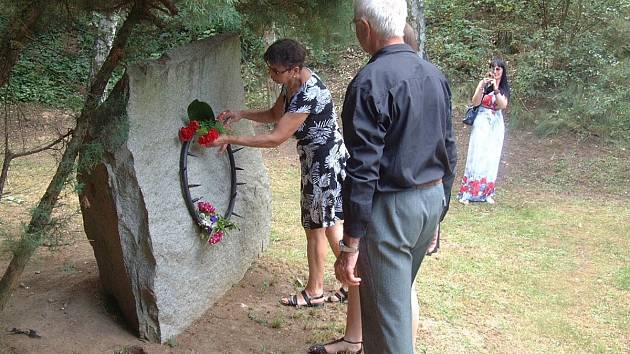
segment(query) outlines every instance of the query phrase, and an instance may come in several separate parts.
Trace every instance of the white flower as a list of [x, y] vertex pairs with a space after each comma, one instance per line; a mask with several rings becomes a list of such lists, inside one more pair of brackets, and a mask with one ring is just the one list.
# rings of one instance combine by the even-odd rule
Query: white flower
[[342, 173], [345, 178], [345, 170], [342, 165], [344, 165], [348, 154], [344, 144], [339, 139], [335, 139], [335, 144], [331, 148], [325, 160], [326, 167], [332, 169], [335, 174]]
[[317, 98], [319, 98], [321, 89], [316, 85], [312, 84], [314, 85], [308, 85], [304, 91], [303, 94], [305, 100], [307, 101], [311, 101]]
[[[314, 111], [318, 114], [321, 113], [326, 106], [331, 103], [332, 99], [331, 92], [327, 89], [323, 89], [325, 90], [321, 90], [319, 95], [318, 96], [316, 101], [317, 103]], [[334, 108], [333, 106], [333, 110], [334, 112]]]
[[295, 113], [310, 113], [311, 109], [312, 106], [308, 105], [302, 105], [294, 110]]
[[312, 144], [322, 145], [326, 143], [335, 130], [332, 119], [328, 119], [330, 120], [315, 122], [314, 125], [308, 128], [308, 132], [305, 138], [310, 140]]

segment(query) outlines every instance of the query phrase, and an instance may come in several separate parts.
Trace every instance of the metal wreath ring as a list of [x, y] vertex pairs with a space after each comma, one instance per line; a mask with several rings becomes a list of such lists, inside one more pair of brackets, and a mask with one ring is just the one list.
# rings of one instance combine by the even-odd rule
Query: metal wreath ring
[[[190, 215], [197, 226], [201, 227], [202, 223], [196, 208], [194, 204], [202, 198], [197, 198], [193, 199], [190, 192], [190, 188], [198, 187], [198, 184], [189, 184], [188, 177], [188, 156], [197, 157], [189, 151], [193, 141], [184, 141], [182, 145], [180, 156], [180, 166], [179, 170], [180, 174], [180, 182], [183, 198]], [[237, 185], [236, 174], [237, 167], [235, 165], [234, 152], [230, 144], [228, 145], [227, 152], [230, 168], [230, 195], [228, 207], [223, 216], [228, 220], [234, 213], [235, 217], [237, 214], [233, 212], [236, 197], [237, 193], [236, 189]]]

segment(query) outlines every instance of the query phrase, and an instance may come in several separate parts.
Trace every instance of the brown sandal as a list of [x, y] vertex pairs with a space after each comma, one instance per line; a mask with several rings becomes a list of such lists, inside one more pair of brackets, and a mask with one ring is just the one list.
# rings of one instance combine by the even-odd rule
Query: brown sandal
[[348, 298], [348, 291], [342, 287], [339, 288], [339, 289], [332, 294], [326, 298], [326, 302], [332, 303], [336, 303], [337, 302], [341, 303], [345, 302]]
[[345, 337], [341, 337], [341, 338], [325, 344], [317, 344], [309, 348], [308, 351], [309, 354], [330, 354], [330, 353], [326, 351], [325, 346], [328, 345], [337, 343], [341, 342], [345, 342], [349, 344], [361, 344], [361, 347], [357, 352], [351, 351], [335, 352], [337, 353], [341, 353], [358, 354], [362, 353], [362, 341], [356, 342], [352, 342], [345, 339]]
[[322, 294], [316, 297], [310, 297], [307, 293], [305, 289], [300, 292], [305, 302], [305, 304], [300, 305], [298, 301], [298, 296], [296, 293], [288, 298], [286, 303], [281, 300], [280, 301], [281, 304], [286, 306], [303, 307], [301, 306], [308, 307], [319, 307], [324, 305], [324, 300], [323, 302], [313, 303], [312, 300], [316, 300], [323, 299], [324, 295]]

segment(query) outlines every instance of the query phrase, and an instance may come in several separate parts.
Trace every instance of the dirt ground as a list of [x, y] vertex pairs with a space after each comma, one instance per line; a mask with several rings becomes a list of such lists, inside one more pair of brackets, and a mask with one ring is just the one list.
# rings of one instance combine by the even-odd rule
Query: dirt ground
[[[274, 266], [262, 259], [254, 264], [240, 283], [236, 285], [217, 303], [173, 342], [168, 345], [151, 344], [138, 340], [127, 327], [110, 299], [105, 297], [99, 281], [96, 263], [89, 245], [84, 242], [70, 248], [66, 248], [53, 255], [45, 251], [37, 258], [37, 262], [29, 265], [11, 301], [0, 318], [0, 327], [5, 330], [0, 336], [0, 353], [235, 353], [260, 353], [264, 352], [285, 353], [301, 352], [312, 343], [309, 333], [301, 328], [271, 328], [260, 322], [278, 311], [297, 310], [282, 308], [278, 303], [282, 287], [277, 287], [278, 293], [261, 291], [269, 280], [268, 273], [283, 274], [273, 270]], [[27, 335], [10, 333], [14, 327], [24, 331], [33, 330], [42, 338], [32, 338]]]
[[[341, 323], [345, 312], [345, 305], [329, 304], [325, 310], [297, 309], [281, 306], [277, 300], [293, 291], [291, 282], [287, 278], [291, 272], [286, 264], [272, 263], [263, 256], [253, 264], [239, 283], [235, 285], [210, 309], [174, 340], [162, 345], [143, 342], [127, 327], [112, 298], [105, 295], [100, 283], [96, 261], [88, 241], [83, 237], [71, 245], [61, 247], [52, 252], [42, 247], [28, 265], [12, 298], [0, 317], [0, 354], [13, 353], [293, 353], [302, 352], [316, 341], [309, 329], [312, 325], [310, 318], [317, 315], [317, 321], [332, 320]], [[288, 142], [279, 148], [265, 153], [265, 158], [280, 159], [289, 163], [297, 161], [294, 142]], [[5, 269], [10, 259], [6, 254], [0, 258], [0, 268]], [[283, 319], [289, 319], [291, 324], [287, 326]], [[28, 333], [13, 333], [20, 330]]]
[[[329, 322], [333, 326], [342, 326], [346, 305], [336, 304], [327, 306], [323, 309], [294, 309], [281, 306], [277, 300], [292, 291], [289, 265], [271, 262], [264, 256], [255, 262], [239, 283], [234, 286], [210, 309], [174, 340], [162, 345], [140, 341], [126, 326], [112, 300], [105, 295], [100, 284], [96, 262], [91, 247], [83, 235], [74, 243], [52, 253], [42, 248], [26, 269], [6, 309], [0, 315], [0, 353], [259, 353], [299, 353], [315, 342], [325, 338], [314, 338], [312, 330], [315, 316], [318, 327]], [[558, 160], [587, 160], [602, 156], [617, 156], [628, 160], [628, 150], [609, 147], [596, 141], [581, 140], [573, 137], [558, 137], [551, 139], [540, 139], [527, 130], [509, 130], [506, 138], [499, 182], [514, 190], [531, 187], [532, 165], [543, 174], [551, 175], [558, 171]], [[458, 176], [464, 167], [469, 128], [460, 124], [458, 118], [453, 118], [458, 137], [459, 153]], [[265, 153], [265, 159], [280, 158], [295, 163], [294, 142], [286, 142], [283, 146]], [[628, 198], [628, 189], [613, 192], [586, 184], [581, 187], [586, 194], [619, 198]], [[332, 84], [337, 94], [342, 91], [340, 81], [347, 82], [351, 74], [344, 73]], [[7, 255], [0, 257], [0, 269], [5, 269], [9, 259]], [[31, 335], [15, 332], [32, 330]], [[530, 161], [534, 164], [519, 164], [518, 161]], [[334, 71], [329, 77], [335, 77]]]

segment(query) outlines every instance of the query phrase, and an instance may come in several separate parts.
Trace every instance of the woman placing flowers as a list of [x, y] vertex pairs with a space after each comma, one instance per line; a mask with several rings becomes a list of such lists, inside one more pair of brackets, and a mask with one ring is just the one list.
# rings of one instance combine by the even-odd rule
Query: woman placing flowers
[[342, 237], [342, 222], [343, 218], [341, 192], [342, 182], [345, 177], [345, 165], [348, 155], [338, 125], [331, 93], [316, 74], [304, 66], [306, 52], [303, 46], [291, 39], [281, 39], [272, 44], [264, 54], [270, 76], [277, 83], [282, 85], [281, 93], [271, 109], [263, 111], [246, 110], [242, 111], [223, 111], [216, 117], [227, 124], [233, 123], [243, 118], [258, 122], [275, 123], [275, 128], [268, 134], [249, 136], [221, 135], [211, 144], [215, 146], [230, 144], [253, 147], [270, 148], [278, 146], [293, 135], [297, 140], [297, 149], [301, 164], [301, 221], [306, 233], [309, 276], [305, 289], [299, 293], [282, 299], [280, 303], [290, 306], [320, 306], [325, 301], [323, 284], [325, 260], [328, 244], [337, 256], [338, 244]]
[[480, 80], [472, 98], [472, 104], [477, 105], [481, 104], [471, 132], [465, 171], [457, 200], [465, 204], [469, 202], [487, 202], [494, 205], [495, 185], [500, 159], [504, 136], [503, 110], [507, 108], [510, 92], [505, 61], [499, 59], [493, 59], [490, 64], [491, 71], [486, 78]]

